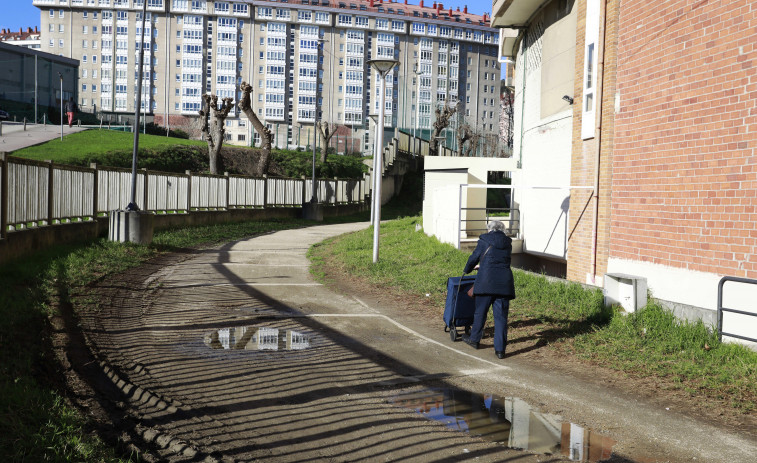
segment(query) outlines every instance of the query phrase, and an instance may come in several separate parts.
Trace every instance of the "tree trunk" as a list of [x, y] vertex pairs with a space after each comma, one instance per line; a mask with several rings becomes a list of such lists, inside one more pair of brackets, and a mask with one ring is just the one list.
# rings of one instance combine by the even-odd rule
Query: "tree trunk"
[[320, 159], [322, 163], [325, 163], [328, 155], [328, 144], [333, 135], [334, 135], [335, 131], [330, 128], [328, 121], [322, 121], [318, 126], [317, 124], [319, 134], [321, 141], [321, 154]]
[[247, 116], [256, 131], [260, 135], [261, 141], [261, 154], [256, 170], [256, 175], [260, 176], [267, 173], [270, 163], [271, 155], [272, 133], [259, 119], [252, 109], [251, 104], [252, 86], [244, 81], [240, 87], [244, 95], [238, 105], [239, 109]]
[[217, 95], [203, 94], [204, 108], [199, 113], [203, 118], [202, 132], [208, 145], [209, 161], [209, 169], [211, 174], [218, 174], [217, 161], [223, 145], [225, 131], [224, 127], [225, 121], [231, 108], [232, 98], [223, 98], [221, 108], [218, 108], [218, 99]]
[[429, 141], [429, 147], [430, 155], [438, 155], [438, 142], [437, 140], [445, 128], [449, 126], [451, 116], [455, 114], [457, 110], [457, 105], [452, 107], [446, 105], [442, 108], [437, 107], [435, 110], [436, 120], [434, 123], [434, 129], [431, 135], [431, 139]]

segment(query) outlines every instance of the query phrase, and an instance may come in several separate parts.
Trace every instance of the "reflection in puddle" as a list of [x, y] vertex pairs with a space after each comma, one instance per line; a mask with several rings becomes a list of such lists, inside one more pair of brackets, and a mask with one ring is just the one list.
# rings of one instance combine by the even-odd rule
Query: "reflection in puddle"
[[514, 397], [500, 397], [492, 395], [482, 395], [460, 390], [445, 390], [441, 391], [424, 391], [399, 395], [390, 399], [391, 403], [415, 410], [430, 419], [444, 423], [449, 428], [469, 433], [497, 443], [502, 443], [510, 448], [545, 454], [559, 454], [574, 461], [585, 461], [594, 462], [609, 458], [615, 441], [572, 423], [564, 422], [559, 416], [539, 412], [522, 400]]
[[237, 327], [221, 329], [205, 335], [204, 343], [214, 349], [222, 349], [229, 350], [233, 349], [256, 350], [301, 350], [310, 347], [310, 339], [308, 335], [294, 330], [281, 330], [277, 328], [259, 327]]

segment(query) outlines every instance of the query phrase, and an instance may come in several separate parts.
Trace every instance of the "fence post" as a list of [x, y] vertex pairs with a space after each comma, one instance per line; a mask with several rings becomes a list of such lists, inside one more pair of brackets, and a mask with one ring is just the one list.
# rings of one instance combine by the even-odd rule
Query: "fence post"
[[264, 210], [267, 206], [268, 202], [268, 178], [267, 174], [263, 174], [263, 206]]
[[306, 189], [307, 191], [306, 184], [306, 178], [303, 174], [303, 176], [301, 176], [302, 182], [302, 204], [304, 205], [306, 202]]
[[48, 199], [47, 205], [48, 209], [47, 220], [47, 225], [52, 225], [53, 223], [54, 196], [53, 192], [54, 184], [54, 179], [53, 177], [54, 173], [53, 162], [50, 160], [45, 160], [48, 164], [48, 183], [47, 187]]
[[190, 170], [186, 170], [185, 173], [186, 174], [188, 179], [187, 194], [187, 213], [191, 213], [191, 209], [192, 187], [192, 175]]
[[230, 190], [230, 180], [229, 173], [227, 170], [224, 174], [226, 182], [225, 203], [225, 209], [228, 211], [230, 208], [229, 204]]
[[143, 192], [143, 203], [142, 210], [147, 212], [148, 208], [148, 199], [149, 185], [149, 181], [148, 170], [145, 168], [142, 169], [144, 177]]
[[98, 170], [97, 163], [91, 163], [90, 168], [94, 169], [93, 186], [93, 212], [92, 214], [93, 220], [96, 220], [98, 215], [99, 191], [99, 174]]
[[27, 119], [28, 118], [24, 117], [23, 122], [23, 130], [26, 131], [27, 131]]
[[339, 181], [337, 177], [334, 177], [334, 203], [336, 207], [339, 203], [339, 191], [338, 187], [339, 185]]
[[0, 152], [0, 239], [5, 239], [7, 234], [8, 204], [8, 164], [6, 152]]

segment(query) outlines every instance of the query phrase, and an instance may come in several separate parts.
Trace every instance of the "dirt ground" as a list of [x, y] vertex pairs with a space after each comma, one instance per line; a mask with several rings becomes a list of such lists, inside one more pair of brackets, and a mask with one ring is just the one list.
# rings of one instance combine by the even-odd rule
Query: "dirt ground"
[[[279, 297], [250, 288], [238, 276], [222, 272], [244, 253], [230, 247], [177, 253], [152, 261], [127, 274], [101, 282], [85, 294], [72, 294], [76, 307], [61, 307], [61, 315], [52, 320], [52, 341], [71, 399], [95, 424], [92, 430], [124, 454], [139, 455], [146, 461], [363, 461], [387, 460], [436, 461], [567, 461], [566, 456], [523, 453], [464, 435], [391, 404], [399, 393], [412, 393], [442, 385], [491, 391], [497, 379], [475, 374], [459, 376], [436, 373], [433, 366], [423, 372], [391, 354], [392, 345], [381, 350], [358, 340], [377, 338], [388, 344], [408, 341], [379, 323], [371, 329], [352, 326], [335, 318], [327, 324], [300, 317], [305, 312], [327, 317], [336, 316], [315, 302], [281, 308], [286, 297], [301, 298], [292, 294]], [[507, 356], [502, 368], [551, 371], [544, 383], [567, 377], [592, 388], [679, 414], [757, 442], [757, 417], [738, 413], [717, 403], [705, 403], [675, 390], [662, 379], [632, 377], [574, 358], [558, 345], [550, 345], [526, 326], [512, 326]], [[441, 308], [429, 304], [427, 297], [394, 293], [348, 275], [333, 261], [326, 276], [329, 305], [358, 300], [391, 318], [413, 324], [420, 333], [441, 332]], [[287, 357], [257, 354], [253, 361], [245, 355], [208, 353], [200, 339], [213, 328], [260, 323], [320, 332], [323, 339], [316, 349]], [[669, 441], [647, 442], [628, 438], [601, 462], [689, 461], [685, 450], [671, 451]], [[579, 423], [596, 418], [597, 432], [613, 432], [612, 421], [602, 417], [602, 406], [583, 415], [565, 401], [552, 399], [538, 391], [517, 387], [518, 397], [542, 410]], [[220, 272], [224, 287], [222, 293], [204, 283], [220, 277], [212, 272]], [[276, 262], [287, 259], [286, 251], [272, 247]], [[490, 337], [483, 340], [483, 353], [493, 357]], [[259, 268], [266, 256], [257, 258], [247, 260]], [[412, 359], [420, 363], [433, 361], [439, 354], [431, 353], [430, 360]], [[171, 290], [183, 284], [180, 297]], [[384, 448], [389, 441], [405, 443]], [[343, 335], [355, 329], [354, 337]]]

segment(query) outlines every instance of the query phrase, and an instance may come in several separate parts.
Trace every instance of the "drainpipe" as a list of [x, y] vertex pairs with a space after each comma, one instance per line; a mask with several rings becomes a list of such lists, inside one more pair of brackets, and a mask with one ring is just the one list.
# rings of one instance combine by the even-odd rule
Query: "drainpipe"
[[[524, 46], [523, 48], [522, 61], [522, 66], [523, 70], [522, 74], [521, 91], [521, 98], [522, 102], [521, 115], [520, 140], [519, 149], [519, 159], [517, 164], [517, 168], [522, 168], [523, 141], [524, 133], [524, 123], [525, 119], [524, 115], [525, 111], [525, 91], [526, 69], [527, 65], [526, 61], [528, 48]], [[525, 30], [524, 32], [524, 39], [525, 37]]]
[[606, 24], [606, 14], [607, 0], [600, 1], [599, 22], [600, 27], [597, 69], [596, 108], [595, 138], [596, 142], [594, 183], [593, 194], [593, 214], [591, 264], [591, 279], [592, 283], [596, 283], [597, 260], [598, 248], [599, 196], [599, 187], [601, 148], [603, 96], [604, 65]]

